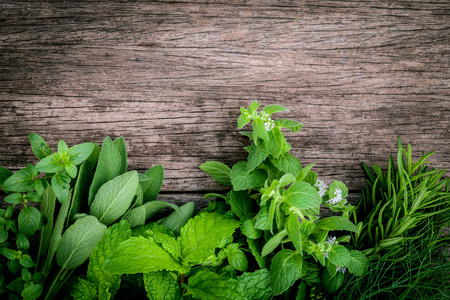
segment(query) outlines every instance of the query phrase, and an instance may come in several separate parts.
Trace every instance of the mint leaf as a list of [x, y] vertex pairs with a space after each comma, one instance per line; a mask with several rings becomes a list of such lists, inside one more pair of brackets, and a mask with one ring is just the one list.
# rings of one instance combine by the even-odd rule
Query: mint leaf
[[135, 170], [116, 177], [104, 184], [98, 191], [90, 207], [90, 214], [97, 217], [99, 221], [106, 225], [110, 225], [118, 219], [127, 211], [131, 204], [138, 188], [139, 183], [138, 174]]
[[334, 244], [332, 248], [329, 252], [328, 254], [328, 258], [330, 262], [337, 266], [347, 266], [350, 264], [351, 260], [350, 252], [343, 246]]
[[225, 251], [227, 255], [227, 260], [230, 265], [235, 269], [242, 272], [246, 271], [248, 268], [248, 262], [247, 258], [245, 254], [242, 250], [239, 249], [239, 244], [233, 243], [235, 244], [231, 244], [226, 247]]
[[214, 254], [216, 247], [224, 247], [223, 243], [226, 239], [232, 236], [235, 230], [240, 225], [238, 221], [231, 219], [229, 219], [219, 214], [213, 213], [203, 213], [191, 219], [181, 228], [180, 237], [179, 236], [182, 253], [181, 253], [183, 265], [191, 265], [200, 264], [208, 260], [209, 257]]
[[351, 252], [350, 250], [350, 264], [347, 265], [348, 267], [349, 272], [356, 275], [357, 276], [363, 276], [367, 267], [368, 263], [368, 260], [365, 255], [361, 252], [356, 250], [352, 250]]
[[252, 171], [262, 163], [267, 157], [269, 153], [265, 145], [265, 142], [263, 142], [258, 145], [253, 144], [251, 145], [248, 157], [247, 172], [251, 172]]
[[278, 159], [281, 154], [284, 153], [284, 148], [286, 144], [286, 140], [283, 135], [279, 127], [274, 127], [268, 134], [269, 139], [266, 141], [265, 145], [270, 154], [274, 156], [274, 157]]
[[328, 217], [317, 221], [315, 227], [319, 229], [326, 230], [345, 230], [355, 232], [357, 232], [357, 229], [355, 225], [350, 221], [346, 218], [337, 216], [331, 216], [333, 217]]
[[109, 292], [113, 295], [120, 285], [121, 280], [119, 275], [111, 274], [105, 269], [105, 261], [114, 251], [120, 243], [130, 238], [131, 232], [129, 224], [125, 221], [121, 221], [108, 228], [105, 234], [92, 253], [89, 259], [87, 274], [89, 280], [94, 283], [98, 290], [100, 290], [100, 284], [104, 282], [109, 284]]
[[270, 285], [270, 272], [266, 269], [261, 269], [249, 274], [248, 272], [244, 273], [238, 278], [238, 282], [245, 294], [248, 300], [265, 300], [269, 299], [272, 294], [272, 289]]
[[289, 112], [290, 110], [285, 107], [281, 105], [268, 105], [263, 108], [263, 110], [264, 112], [270, 115], [274, 113], [285, 111]]
[[64, 166], [60, 159], [61, 159], [61, 157], [59, 153], [54, 153], [44, 158], [39, 162], [36, 165], [36, 169], [38, 172], [55, 173], [56, 173], [64, 169]]
[[312, 208], [318, 206], [323, 202], [317, 191], [312, 185], [303, 181], [298, 182], [294, 182], [289, 188], [287, 192], [286, 198], [286, 202], [291, 205], [299, 209], [305, 209]]
[[300, 224], [298, 218], [295, 214], [290, 214], [286, 220], [285, 225], [286, 230], [288, 235], [296, 250], [302, 255], [302, 237], [300, 229]]
[[284, 292], [295, 283], [295, 281], [299, 278], [302, 271], [303, 260], [301, 256], [295, 252], [289, 249], [285, 249], [278, 252], [274, 257], [272, 261], [270, 272], [270, 281], [273, 292], [274, 295], [278, 295]]
[[148, 181], [145, 181], [141, 183], [144, 194], [144, 203], [155, 200], [157, 197], [159, 193], [162, 186], [164, 177], [164, 173], [162, 165], [156, 165], [147, 171], [145, 174], [149, 179]]
[[26, 236], [30, 236], [32, 235], [39, 229], [41, 217], [41, 212], [40, 214], [39, 210], [34, 207], [27, 206], [21, 210], [18, 217], [18, 226], [19, 232], [25, 235]]
[[98, 221], [94, 216], [86, 216], [80, 219], [79, 219], [64, 232], [59, 243], [56, 253], [56, 258], [58, 265], [65, 269], [70, 269], [78, 267], [86, 261], [91, 255], [95, 248], [102, 238], [106, 231], [106, 226]]
[[245, 191], [239, 191], [231, 190], [228, 195], [228, 201], [231, 207], [231, 211], [242, 221], [253, 218], [255, 214], [254, 212], [256, 208], [256, 204], [253, 199], [250, 198], [249, 194]]
[[91, 154], [95, 147], [95, 143], [83, 143], [71, 147], [68, 150], [69, 161], [74, 165], [78, 165], [85, 161]]
[[185, 273], [190, 269], [180, 265], [171, 255], [162, 248], [151, 238], [140, 237], [132, 237], [120, 243], [114, 252], [106, 259], [105, 263], [107, 271], [114, 274], [128, 274], [145, 273], [164, 270], [178, 271], [181, 273]]
[[254, 239], [258, 239], [261, 235], [262, 233], [263, 232], [255, 228], [256, 221], [253, 219], [249, 219], [251, 220], [247, 220], [241, 225], [240, 229], [242, 233], [243, 234], [249, 238]]
[[276, 234], [270, 238], [264, 246], [262, 250], [261, 255], [263, 257], [273, 252], [281, 243], [287, 235], [287, 233], [286, 229], [283, 229]]
[[[149, 234], [154, 240], [156, 242], [174, 258], [177, 260], [181, 257], [181, 250], [180, 241], [176, 239], [174, 235], [159, 231], [154, 230], [156, 231], [149, 230], [150, 234]], [[158, 225], [161, 226], [163, 225]]]
[[302, 166], [298, 158], [293, 155], [289, 153], [285, 153], [285, 154], [280, 156], [278, 159], [274, 157], [270, 157], [272, 162], [277, 168], [285, 173], [291, 174], [295, 176], [295, 177], [299, 174], [302, 169]]
[[[34, 168], [31, 165], [18, 171], [10, 176], [3, 182], [2, 187], [4, 191], [15, 192], [24, 192], [33, 191], [35, 187], [34, 178], [37, 174]], [[4, 173], [9, 173], [8, 171]]]
[[42, 159], [48, 156], [52, 153], [52, 151], [48, 146], [44, 139], [42, 137], [35, 133], [30, 133], [29, 135], [29, 139], [31, 144], [32, 150], [35, 155], [38, 159]]
[[233, 187], [236, 191], [259, 187], [264, 185], [264, 183], [267, 178], [267, 174], [264, 170], [260, 169], [256, 169], [250, 172], [247, 172], [247, 162], [243, 161], [239, 161], [232, 167], [231, 176], [231, 182]]
[[151, 299], [177, 300], [182, 299], [181, 293], [180, 289], [176, 280], [169, 272], [165, 271], [159, 271], [157, 272], [151, 272], [143, 274], [143, 279], [148, 298]]
[[337, 291], [342, 284], [344, 280], [345, 276], [342, 272], [338, 272], [332, 277], [330, 273], [329, 273], [327, 269], [325, 269], [322, 274], [322, 282], [324, 287], [326, 291], [331, 292]]
[[187, 289], [192, 295], [194, 299], [209, 300], [246, 300], [245, 294], [236, 279], [224, 277], [207, 269], [199, 270], [189, 277]]
[[260, 207], [260, 210], [257, 215], [255, 224], [255, 228], [261, 230], [269, 230], [270, 228], [270, 223], [272, 220], [269, 221], [269, 205], [264, 205]]
[[265, 141], [269, 140], [269, 136], [267, 131], [266, 130], [263, 120], [258, 117], [259, 118], [254, 119], [253, 122], [253, 129], [255, 134], [260, 138]]
[[91, 282], [87, 280], [80, 277], [79, 277], [77, 283], [73, 285], [73, 290], [71, 291], [71, 295], [74, 299], [81, 300], [94, 300], [98, 299], [97, 294], [97, 289], [95, 285]]
[[295, 133], [299, 131], [303, 126], [303, 124], [299, 122], [293, 120], [285, 119], [276, 119], [275, 122], [275, 126], [283, 127], [288, 129]]
[[229, 167], [222, 163], [214, 161], [208, 161], [199, 166], [200, 170], [201, 169], [208, 174], [216, 181], [220, 184], [224, 185], [225, 186], [231, 186], [231, 170]]

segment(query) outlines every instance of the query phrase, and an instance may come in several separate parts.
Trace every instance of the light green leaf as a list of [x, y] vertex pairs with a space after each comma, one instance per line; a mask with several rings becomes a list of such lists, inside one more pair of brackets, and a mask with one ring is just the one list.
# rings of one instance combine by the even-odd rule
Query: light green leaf
[[98, 162], [92, 183], [90, 187], [89, 193], [88, 203], [90, 206], [97, 192], [103, 184], [126, 172], [126, 168], [123, 172], [123, 154], [109, 137], [106, 137], [103, 142], [99, 156]]
[[312, 208], [318, 206], [322, 203], [322, 200], [315, 188], [310, 184], [303, 181], [295, 182], [289, 187], [287, 193], [286, 202], [291, 205], [299, 209], [305, 209]]
[[73, 286], [73, 290], [71, 291], [71, 295], [74, 299], [81, 300], [96, 300], [98, 299], [97, 294], [97, 289], [95, 285], [91, 282], [87, 280], [80, 277], [78, 277], [78, 282]]
[[289, 153], [285, 153], [285, 154], [279, 157], [278, 159], [274, 157], [271, 157], [271, 161], [277, 168], [285, 173], [288, 173], [294, 175], [295, 177], [299, 174], [302, 169], [302, 166], [298, 158], [293, 155]]
[[188, 272], [189, 268], [184, 267], [177, 262], [171, 255], [162, 248], [151, 238], [140, 237], [132, 237], [120, 243], [114, 252], [105, 261], [107, 271], [114, 274], [128, 274], [145, 273], [163, 270], [178, 271], [182, 273]]
[[299, 122], [293, 120], [285, 119], [276, 119], [275, 122], [275, 126], [283, 127], [288, 129], [295, 133], [299, 131], [303, 126], [303, 124]]
[[266, 269], [263, 268], [251, 273], [247, 272], [238, 277], [238, 282], [242, 289], [245, 293], [248, 300], [265, 300], [269, 299], [272, 294], [272, 289], [270, 285], [270, 272]]
[[151, 272], [143, 274], [143, 278], [146, 292], [148, 293], [147, 296], [149, 299], [160, 300], [178, 300], [182, 299], [181, 291], [176, 280], [169, 272], [165, 271], [159, 271], [157, 272]]
[[6, 180], [14, 174], [13, 172], [3, 167], [0, 167], [0, 187], [4, 190], [2, 191], [8, 192], [8, 191], [4, 189], [3, 185]]
[[[177, 260], [179, 260], [181, 256], [181, 250], [180, 241], [176, 239], [176, 237], [170, 232], [169, 234], [165, 232], [164, 233], [164, 229], [163, 230], [159, 231], [154, 229], [152, 230], [147, 231], [148, 235], [152, 237], [156, 243], [157, 243], [165, 250], [174, 258]], [[164, 228], [165, 228], [165, 227], [161, 225], [158, 226], [162, 226]], [[156, 229], [160, 228], [156, 227]]]
[[62, 156], [63, 154], [67, 154], [68, 151], [68, 147], [66, 143], [64, 142], [66, 141], [60, 140], [58, 143], [58, 153]]
[[357, 276], [363, 276], [365, 272], [369, 262], [365, 255], [361, 252], [356, 250], [352, 250], [351, 252], [350, 250], [350, 264], [348, 265], [348, 269], [350, 273], [354, 274]]
[[259, 187], [259, 186], [263, 186], [266, 179], [268, 175], [264, 170], [260, 169], [256, 169], [251, 172], [247, 172], [247, 162], [241, 161], [235, 164], [232, 169], [231, 174], [231, 180], [233, 187], [236, 191]]
[[220, 184], [224, 185], [225, 186], [231, 186], [231, 170], [229, 167], [222, 163], [214, 161], [208, 161], [199, 166], [200, 170], [201, 169], [209, 175], [216, 181]]
[[346, 218], [337, 216], [331, 216], [333, 217], [329, 217], [322, 219], [318, 220], [315, 225], [316, 228], [324, 230], [332, 230], [330, 231], [339, 230], [344, 230], [348, 231], [357, 232], [357, 229], [355, 225], [350, 221]]
[[266, 130], [263, 120], [258, 117], [259, 118], [254, 119], [253, 122], [253, 129], [255, 134], [260, 138], [265, 141], [269, 140], [269, 136]]
[[35, 154], [38, 159], [42, 159], [48, 156], [52, 153], [52, 151], [48, 146], [44, 139], [42, 137], [35, 133], [29, 133], [29, 138], [31, 145], [33, 153]]
[[302, 240], [300, 228], [300, 224], [298, 218], [295, 214], [290, 214], [287, 219], [285, 223], [285, 227], [287, 231], [287, 233], [296, 250], [298, 251], [301, 256], [302, 254]]
[[188, 292], [192, 294], [194, 299], [209, 300], [246, 300], [244, 292], [236, 279], [224, 277], [207, 269], [199, 270], [189, 277], [187, 286]]
[[121, 280], [119, 275], [109, 273], [105, 268], [105, 261], [114, 251], [120, 243], [130, 238], [131, 232], [129, 224], [125, 221], [121, 221], [108, 228], [105, 234], [92, 253], [89, 259], [87, 274], [89, 280], [94, 283], [98, 290], [100, 288], [100, 284], [104, 282], [109, 284], [109, 291], [113, 296], [116, 290], [119, 288]]
[[[35, 187], [34, 178], [37, 174], [33, 166], [29, 166], [18, 171], [10, 176], [3, 182], [2, 187], [4, 191], [13, 192], [22, 192], [33, 191]], [[9, 172], [5, 172], [6, 175]]]
[[281, 105], [267, 105], [267, 106], [263, 108], [263, 111], [270, 115], [274, 113], [285, 111], [289, 111], [287, 112], [291, 111], [285, 107]]
[[94, 149], [96, 145], [97, 144], [91, 143], [84, 143], [73, 146], [69, 149], [68, 150], [69, 161], [74, 165], [78, 165], [85, 161], [91, 154]]
[[18, 226], [19, 232], [25, 235], [26, 236], [30, 236], [34, 234], [39, 228], [41, 218], [41, 214], [38, 209], [34, 207], [26, 206], [27, 207], [23, 208], [19, 214], [18, 219]]
[[270, 238], [264, 246], [261, 253], [262, 257], [263, 257], [273, 252], [281, 243], [285, 238], [287, 236], [287, 232], [286, 229], [283, 229]]
[[144, 194], [144, 204], [145, 202], [156, 200], [159, 193], [163, 183], [164, 175], [164, 171], [162, 165], [156, 165], [147, 171], [145, 174], [149, 179], [148, 181], [141, 182], [142, 187]]
[[262, 163], [267, 157], [269, 153], [265, 145], [265, 142], [263, 142], [258, 145], [252, 144], [249, 151], [247, 167], [247, 172], [251, 172], [252, 171]]
[[131, 204], [136, 193], [139, 183], [137, 171], [132, 171], [116, 177], [104, 184], [98, 191], [90, 207], [90, 214], [97, 217], [99, 221], [106, 225], [110, 225], [118, 219], [127, 211]]
[[251, 112], [249, 113], [254, 113], [258, 108], [258, 107], [262, 104], [258, 103], [256, 100], [252, 102], [247, 109], [247, 111]]
[[224, 247], [223, 242], [228, 238], [232, 236], [236, 228], [241, 224], [237, 221], [215, 213], [203, 213], [191, 219], [181, 228], [180, 237], [179, 237], [182, 250], [182, 259], [183, 265], [192, 265], [204, 263], [211, 255], [213, 255], [217, 247]]
[[260, 210], [257, 215], [255, 226], [256, 229], [263, 230], [268, 230], [270, 229], [270, 225], [271, 219], [269, 222], [269, 205], [264, 205], [260, 207]]
[[270, 154], [274, 156], [277, 160], [283, 152], [286, 141], [279, 127], [275, 127], [269, 132], [268, 133], [268, 139], [265, 144], [266, 147]]
[[247, 258], [245, 254], [242, 250], [239, 249], [239, 245], [237, 244], [231, 244], [226, 247], [227, 259], [228, 263], [235, 269], [239, 271], [243, 272], [247, 271], [248, 267], [248, 262]]
[[56, 258], [58, 265], [62, 267], [62, 269], [72, 269], [77, 267], [84, 263], [91, 255], [94, 249], [101, 240], [107, 229], [105, 225], [101, 223], [93, 216], [86, 216], [78, 220], [66, 230], [62, 236], [56, 252]]
[[181, 229], [192, 216], [194, 212], [194, 202], [189, 202], [183, 205], [184, 206], [179, 207], [180, 211], [175, 211], [168, 216], [161, 220], [160, 224], [165, 226], [171, 230], [176, 234], [179, 235]]
[[330, 262], [337, 266], [347, 266], [349, 265], [351, 260], [350, 253], [344, 246], [334, 244], [332, 248], [329, 252], [328, 254], [328, 258]]
[[273, 292], [274, 295], [278, 295], [284, 292], [295, 283], [295, 281], [299, 278], [302, 271], [302, 267], [303, 261], [302, 256], [293, 251], [289, 249], [285, 249], [278, 252], [274, 257], [272, 261], [270, 273], [270, 281]]
[[247, 220], [241, 225], [240, 229], [243, 234], [249, 238], [254, 239], [258, 239], [261, 235], [262, 233], [263, 232], [255, 228], [256, 222], [254, 219], [249, 219], [251, 220]]
[[38, 172], [55, 173], [56, 173], [64, 169], [64, 164], [60, 161], [61, 157], [59, 153], [54, 153], [44, 158], [39, 162], [36, 165], [36, 169]]
[[77, 174], [78, 169], [77, 168], [74, 164], [69, 161], [68, 161], [64, 163], [64, 166], [66, 171], [71, 178], [75, 178]]
[[333, 181], [329, 188], [329, 197], [332, 198], [336, 195], [334, 194], [336, 189], [340, 189], [342, 193], [342, 195], [341, 193], [343, 199], [347, 197], [348, 193], [348, 189], [345, 184], [339, 181]]
[[67, 202], [69, 197], [70, 185], [71, 179], [69, 175], [64, 173], [64, 174], [57, 173], [52, 177], [51, 181], [51, 185], [54, 191], [57, 198], [60, 202], [61, 203]]
[[309, 173], [309, 171], [313, 168], [315, 164], [311, 164], [307, 166], [303, 168], [302, 168], [296, 177], [296, 181], [302, 181], [306, 178]]

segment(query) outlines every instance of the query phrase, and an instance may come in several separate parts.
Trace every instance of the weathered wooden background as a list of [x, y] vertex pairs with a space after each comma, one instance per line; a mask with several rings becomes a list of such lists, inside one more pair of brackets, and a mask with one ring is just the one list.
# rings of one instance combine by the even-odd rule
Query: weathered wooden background
[[396, 152], [398, 135], [419, 154], [423, 151], [437, 151], [431, 160], [433, 167], [450, 168], [450, 5], [449, 1], [186, 1], [105, 2], [75, 1], [6, 1], [0, 3], [0, 165], [15, 170], [35, 161], [27, 136], [31, 131], [42, 135], [53, 148], [62, 138], [70, 145], [86, 141], [101, 142], [106, 135], [113, 137], [124, 136], [129, 150], [130, 168], [144, 171], [156, 164], [164, 165], [165, 177], [161, 198], [180, 204], [193, 199], [199, 208], [204, 205], [203, 194], [213, 191], [226, 192], [197, 167], [205, 161], [216, 160], [230, 165], [246, 157], [247, 140], [238, 134], [236, 123], [240, 106], [248, 106], [255, 98], [264, 105], [275, 103], [288, 107], [292, 111], [281, 116], [304, 122], [304, 129], [298, 134], [287, 134], [294, 153], [305, 164], [316, 162], [315, 171], [328, 183], [336, 179], [346, 182], [355, 200], [365, 180], [361, 162], [386, 164], [387, 156]]

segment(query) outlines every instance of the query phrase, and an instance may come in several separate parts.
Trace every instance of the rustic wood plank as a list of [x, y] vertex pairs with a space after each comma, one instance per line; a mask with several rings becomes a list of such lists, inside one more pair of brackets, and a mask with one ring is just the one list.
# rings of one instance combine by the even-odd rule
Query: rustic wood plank
[[0, 165], [15, 170], [34, 160], [26, 137], [31, 131], [40, 134], [54, 147], [61, 138], [72, 144], [88, 141], [101, 142], [106, 135], [125, 137], [129, 148], [130, 169], [144, 170], [161, 163], [165, 169], [164, 193], [202, 193], [225, 190], [197, 168], [206, 160], [217, 160], [230, 165], [247, 157], [243, 148], [248, 142], [237, 133], [236, 122], [240, 106], [246, 106], [256, 98], [263, 104], [280, 103], [292, 111], [281, 116], [302, 121], [306, 127], [297, 135], [287, 134], [294, 152], [304, 164], [316, 163], [315, 169], [328, 183], [335, 179], [345, 182], [354, 193], [365, 184], [361, 161], [386, 165], [387, 156], [396, 152], [397, 137], [401, 135], [404, 142], [412, 143], [415, 150], [436, 151], [430, 162], [436, 167], [450, 169], [450, 122], [449, 27], [450, 5], [447, 1], [233, 1], [225, 5], [207, 1], [129, 3], [109, 2], [38, 2], [7, 1], [0, 4]]

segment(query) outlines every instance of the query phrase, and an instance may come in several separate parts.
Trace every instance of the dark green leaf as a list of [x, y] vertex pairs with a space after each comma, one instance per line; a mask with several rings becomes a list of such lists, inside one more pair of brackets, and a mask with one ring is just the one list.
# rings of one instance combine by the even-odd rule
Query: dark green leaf
[[95, 147], [95, 143], [83, 143], [71, 147], [68, 151], [69, 161], [74, 165], [78, 165], [85, 161], [91, 154]]
[[8, 289], [12, 291], [15, 291], [20, 293], [23, 289], [23, 279], [20, 277], [14, 280], [9, 284], [5, 287]]
[[24, 192], [33, 191], [35, 186], [34, 181], [34, 177], [37, 175], [33, 166], [29, 166], [16, 172], [3, 182], [2, 188], [6, 191], [13, 192]]
[[94, 300], [98, 299], [97, 294], [97, 289], [95, 285], [91, 282], [87, 280], [80, 277], [78, 277], [78, 283], [74, 284], [73, 288], [71, 292], [71, 296], [75, 299], [80, 300]]
[[18, 219], [18, 228], [20, 232], [27, 236], [30, 236], [34, 234], [39, 228], [41, 217], [39, 210], [33, 207], [26, 206], [28, 207], [23, 208], [19, 214]]
[[8, 191], [4, 189], [3, 184], [9, 177], [13, 175], [13, 172], [3, 167], [0, 167], [0, 186], [5, 192], [9, 192]]
[[6, 203], [13, 204], [18, 204], [22, 202], [22, 194], [20, 193], [14, 193], [7, 196], [3, 199]]
[[24, 234], [20, 233], [17, 236], [16, 244], [18, 249], [24, 251], [22, 250], [27, 250], [30, 246], [30, 244], [27, 238]]
[[331, 250], [329, 251], [328, 256], [330, 262], [337, 266], [347, 266], [349, 265], [351, 260], [350, 253], [344, 246], [334, 244]]
[[157, 165], [149, 169], [145, 174], [150, 179], [141, 183], [143, 189], [144, 195], [144, 203], [157, 199], [157, 197], [159, 193], [163, 183], [164, 175], [164, 171], [162, 165]]
[[243, 221], [254, 217], [255, 213], [255, 204], [254, 200], [250, 198], [250, 197], [246, 191], [239, 191], [231, 190], [228, 195], [228, 200], [231, 207], [231, 211], [239, 218]]
[[39, 193], [33, 192], [29, 192], [25, 195], [25, 199], [28, 201], [35, 202], [41, 202], [42, 198], [42, 197], [37, 194]]
[[266, 269], [260, 269], [252, 273], [244, 273], [238, 278], [238, 282], [242, 289], [245, 293], [248, 300], [267, 300], [272, 294], [272, 290], [270, 284], [270, 272]]
[[233, 187], [236, 191], [259, 187], [259, 186], [263, 186], [266, 179], [268, 175], [264, 170], [260, 169], [256, 169], [251, 172], [247, 172], [247, 162], [241, 161], [235, 164], [232, 169], [231, 174], [231, 180]]
[[322, 282], [324, 287], [328, 292], [332, 292], [337, 291], [342, 284], [344, 280], [345, 277], [343, 273], [339, 272], [337, 272], [335, 276], [332, 277], [329, 272], [325, 269], [322, 274]]
[[35, 264], [30, 256], [26, 254], [23, 254], [21, 258], [20, 257], [19, 262], [23, 267], [28, 268], [30, 268], [36, 266], [36, 264]]
[[8, 239], [8, 231], [6, 230], [2, 227], [0, 227], [0, 244], [4, 242]]
[[222, 163], [213, 161], [209, 161], [204, 163], [198, 167], [208, 174], [216, 181], [221, 184], [227, 186], [231, 186], [231, 170], [229, 167]]
[[299, 209], [305, 209], [312, 208], [318, 206], [322, 203], [322, 199], [319, 195], [315, 188], [310, 184], [301, 180], [300, 182], [294, 182], [289, 188], [287, 192], [286, 202], [291, 205]]
[[278, 295], [284, 292], [295, 283], [295, 281], [299, 278], [302, 271], [302, 267], [303, 261], [302, 256], [293, 251], [289, 249], [285, 249], [278, 252], [274, 257], [272, 261], [270, 273], [270, 281], [273, 292], [274, 295]]
[[39, 162], [37, 163], [36, 168], [37, 171], [40, 172], [52, 173], [56, 173], [64, 169], [64, 164], [60, 161], [61, 157], [59, 153], [54, 153], [44, 158]]
[[180, 230], [193, 215], [194, 211], [194, 202], [189, 202], [180, 207], [180, 209], [181, 213], [177, 211], [175, 211], [168, 216], [161, 220], [160, 224], [165, 226], [171, 230], [176, 234], [178, 235], [180, 232]]
[[22, 296], [24, 300], [35, 300], [39, 298], [43, 291], [43, 286], [39, 284], [35, 284], [33, 285], [28, 286], [22, 291], [21, 296]]
[[51, 185], [54, 191], [57, 198], [60, 202], [61, 203], [67, 202], [69, 197], [70, 185], [71, 179], [69, 175], [64, 173], [63, 174], [57, 173], [52, 177], [51, 181]]
[[157, 272], [151, 272], [143, 274], [143, 278], [146, 292], [149, 299], [177, 300], [182, 299], [181, 292], [177, 282], [173, 276], [169, 272], [165, 271], [159, 271]]
[[348, 265], [348, 269], [350, 273], [354, 274], [357, 276], [363, 276], [366, 270], [369, 261], [368, 260], [365, 255], [361, 252], [356, 250], [352, 250], [351, 252], [350, 250], [350, 264]]

